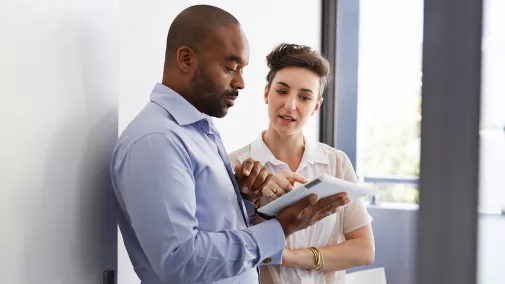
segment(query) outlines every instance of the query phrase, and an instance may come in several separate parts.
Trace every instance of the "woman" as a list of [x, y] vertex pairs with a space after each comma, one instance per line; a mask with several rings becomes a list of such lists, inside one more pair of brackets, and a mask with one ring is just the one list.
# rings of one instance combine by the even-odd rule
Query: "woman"
[[[318, 53], [305, 46], [289, 44], [281, 44], [266, 57], [270, 70], [267, 76], [267, 83], [264, 93], [264, 102], [268, 105], [269, 127], [254, 142], [228, 155], [234, 165], [240, 164], [249, 157], [258, 161], [272, 173], [278, 173], [283, 170], [288, 170], [299, 174], [311, 180], [323, 174], [328, 174], [352, 182], [357, 181], [353, 168], [346, 154], [325, 144], [309, 141], [302, 133], [302, 129], [308, 119], [316, 113], [323, 102], [322, 95], [330, 73], [329, 62]], [[286, 241], [286, 248], [280, 266], [261, 266], [261, 283], [287, 283], [291, 284], [302, 283], [329, 283], [340, 284], [345, 283], [345, 270], [353, 267], [372, 264], [374, 257], [374, 241], [371, 226], [371, 218], [368, 214], [364, 202], [360, 199], [313, 225], [288, 237]], [[271, 192], [259, 200], [259, 207], [264, 205], [282, 193]]]

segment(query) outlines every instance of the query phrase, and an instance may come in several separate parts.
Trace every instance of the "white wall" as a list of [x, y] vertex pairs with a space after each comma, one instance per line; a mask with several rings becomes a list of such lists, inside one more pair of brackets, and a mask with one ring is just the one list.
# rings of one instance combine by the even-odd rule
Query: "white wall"
[[[161, 80], [166, 37], [170, 23], [181, 10], [195, 4], [210, 4], [223, 8], [236, 16], [243, 26], [249, 39], [251, 50], [250, 63], [245, 72], [246, 89], [241, 92], [236, 104], [225, 118], [215, 121], [221, 133], [227, 150], [232, 151], [250, 142], [258, 136], [261, 130], [266, 129], [268, 125], [266, 106], [262, 99], [267, 70], [265, 57], [276, 44], [283, 42], [290, 42], [309, 45], [319, 50], [321, 38], [321, 10], [320, 1], [284, 0], [269, 1], [265, 0], [251, 1], [218, 0], [212, 1], [143, 1], [125, 0], [120, 2], [120, 21], [121, 25], [120, 42], [119, 131], [123, 130], [145, 104], [155, 83]], [[128, 257], [120, 238], [118, 263], [119, 267], [119, 284], [138, 284], [139, 282], [131, 267]], [[306, 135], [312, 139], [318, 140], [318, 117], [314, 117], [306, 128]]]
[[116, 269], [116, 227], [110, 211], [111, 201], [108, 174], [109, 155], [117, 137], [118, 47], [117, 2], [98, 0], [77, 1], [57, 0], [2, 0], [0, 4], [0, 200], [0, 283], [13, 284], [82, 284], [101, 283], [103, 269]]

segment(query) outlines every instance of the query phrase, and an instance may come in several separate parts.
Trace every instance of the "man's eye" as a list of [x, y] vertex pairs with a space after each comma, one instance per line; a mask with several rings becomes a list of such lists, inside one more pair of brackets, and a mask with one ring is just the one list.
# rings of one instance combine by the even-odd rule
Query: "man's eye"
[[309, 96], [304, 96], [303, 95], [302, 100], [307, 101], [309, 101], [313, 99]]
[[230, 68], [226, 67], [226, 69], [228, 73], [232, 73], [236, 71], [235, 70]]

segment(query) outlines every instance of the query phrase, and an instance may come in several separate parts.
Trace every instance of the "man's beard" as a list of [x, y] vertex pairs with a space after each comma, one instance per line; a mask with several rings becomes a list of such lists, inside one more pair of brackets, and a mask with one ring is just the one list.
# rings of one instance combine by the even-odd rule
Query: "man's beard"
[[192, 80], [193, 90], [195, 96], [198, 101], [197, 104], [202, 107], [202, 112], [210, 116], [218, 118], [222, 118], [226, 115], [228, 106], [224, 103], [226, 98], [232, 96], [238, 96], [238, 91], [224, 92], [220, 92], [209, 77], [204, 70], [204, 65], [201, 61], [197, 70]]

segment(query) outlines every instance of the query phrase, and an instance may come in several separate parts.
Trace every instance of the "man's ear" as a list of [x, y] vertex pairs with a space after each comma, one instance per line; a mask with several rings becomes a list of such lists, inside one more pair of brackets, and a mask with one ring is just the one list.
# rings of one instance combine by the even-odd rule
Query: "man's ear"
[[315, 107], [312, 113], [311, 114], [312, 116], [319, 110], [321, 105], [322, 105], [323, 101], [323, 98], [321, 97]]
[[187, 46], [182, 46], [177, 49], [177, 58], [176, 56], [177, 65], [182, 72], [188, 73], [192, 71], [196, 68], [198, 60], [197, 55], [193, 49], [191, 47]]
[[268, 84], [265, 86], [264, 95], [264, 99], [266, 104], [268, 104], [268, 95], [270, 87]]

